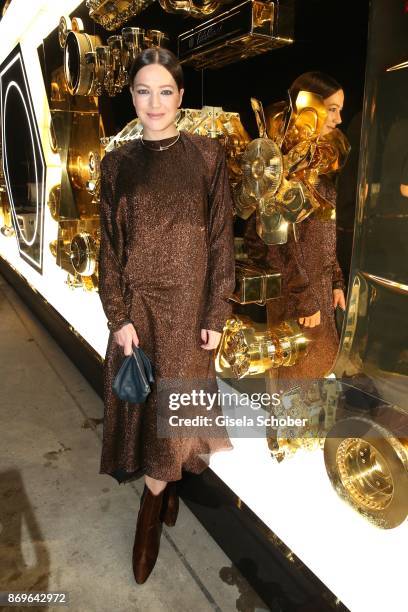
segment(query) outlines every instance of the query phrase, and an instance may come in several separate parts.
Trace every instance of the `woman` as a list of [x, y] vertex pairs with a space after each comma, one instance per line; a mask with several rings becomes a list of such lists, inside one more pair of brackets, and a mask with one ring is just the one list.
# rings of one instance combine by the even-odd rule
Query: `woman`
[[[156, 47], [144, 50], [136, 59], [130, 71], [129, 85], [134, 107], [143, 127], [142, 137], [106, 154], [101, 163], [101, 242], [99, 266], [99, 292], [110, 330], [104, 369], [104, 431], [100, 473], [111, 474], [119, 483], [144, 476], [145, 482], [138, 516], [133, 554], [133, 569], [136, 582], [143, 583], [154, 567], [159, 549], [162, 520], [169, 526], [175, 523], [178, 507], [175, 483], [182, 478], [182, 470], [200, 474], [208, 465], [207, 459], [212, 452], [233, 449], [225, 429], [215, 437], [160, 437], [157, 431], [158, 407], [157, 385], [159, 381], [183, 381], [183, 391], [196, 380], [208, 379], [217, 391], [213, 352], [219, 342], [224, 324], [231, 311], [228, 299], [234, 288], [233, 216], [224, 149], [218, 141], [176, 130], [175, 119], [184, 94], [182, 69], [171, 51]], [[112, 383], [125, 355], [132, 354], [132, 345], [141, 346], [153, 363], [156, 383], [144, 405], [130, 405], [119, 400], [112, 391]]]
[[[333, 365], [337, 352], [339, 339], [335, 323], [335, 307], [345, 308], [344, 284], [343, 275], [338, 263], [336, 253], [336, 219], [320, 220], [314, 213], [296, 226], [297, 242], [291, 233], [286, 244], [268, 247], [257, 234], [254, 214], [248, 221], [245, 233], [246, 249], [250, 258], [267, 264], [282, 273], [282, 298], [268, 302], [268, 325], [273, 325], [283, 320], [296, 319], [304, 328], [312, 342], [307, 357], [294, 366], [280, 369], [279, 380], [282, 388], [286, 390], [298, 382], [309, 379], [319, 379], [329, 372]], [[341, 113], [344, 102], [344, 93], [341, 85], [331, 77], [320, 72], [309, 72], [303, 74], [295, 80], [290, 89], [291, 98], [295, 101], [300, 90], [304, 90], [320, 95], [323, 99], [327, 112], [327, 117], [321, 131], [320, 137], [324, 137], [336, 129], [341, 122]], [[320, 175], [316, 188], [325, 199], [335, 205], [336, 197], [336, 189], [331, 179], [326, 175]]]

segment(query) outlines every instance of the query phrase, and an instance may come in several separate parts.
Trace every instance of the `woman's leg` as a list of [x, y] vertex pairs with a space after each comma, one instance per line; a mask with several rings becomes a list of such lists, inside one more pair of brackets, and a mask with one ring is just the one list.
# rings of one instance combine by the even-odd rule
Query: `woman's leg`
[[135, 581], [139, 584], [145, 582], [155, 565], [159, 551], [162, 526], [161, 514], [167, 482], [158, 480], [145, 475], [145, 487], [141, 499], [137, 520], [135, 538], [133, 548], [132, 562]]
[[149, 476], [145, 475], [145, 482], [147, 486], [154, 495], [158, 495], [166, 486], [168, 482], [155, 479]]

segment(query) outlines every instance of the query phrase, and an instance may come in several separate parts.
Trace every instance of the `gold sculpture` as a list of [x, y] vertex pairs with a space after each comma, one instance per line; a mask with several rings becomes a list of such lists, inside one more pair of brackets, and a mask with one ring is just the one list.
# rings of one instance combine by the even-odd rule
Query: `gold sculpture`
[[310, 92], [300, 91], [293, 104], [290, 96], [287, 104], [278, 103], [271, 106], [264, 112], [261, 102], [251, 97], [251, 102], [257, 121], [260, 137], [249, 144], [241, 159], [241, 179], [233, 191], [236, 213], [245, 220], [256, 211], [256, 227], [258, 235], [268, 244], [281, 244], [286, 242], [289, 224], [299, 223], [313, 213], [322, 218], [331, 217], [334, 206], [317, 191], [316, 186], [319, 175], [336, 171], [342, 167], [349, 151], [349, 145], [344, 135], [336, 129], [326, 136], [319, 136], [328, 112], [321, 97]]
[[121, 27], [124, 23], [144, 10], [148, 6], [154, 2], [154, 0], [87, 0], [86, 5], [89, 10], [90, 17], [108, 31], [116, 30]]
[[[288, 10], [288, 6], [278, 6], [275, 1], [251, 0], [245, 0], [240, 3], [194, 28], [179, 35], [178, 40], [178, 53], [181, 63], [192, 64], [196, 69], [208, 68], [216, 68], [263, 53], [267, 51], [293, 43], [293, 16]], [[170, 0], [160, 0], [161, 4], [170, 4]], [[214, 2], [204, 6], [211, 7]]]
[[85, 31], [81, 20], [77, 18], [70, 20], [64, 16], [60, 18], [59, 29], [59, 43], [64, 52], [64, 72], [68, 90], [71, 95], [92, 96], [99, 96], [106, 92], [110, 96], [117, 96], [128, 83], [128, 72], [132, 63], [136, 56], [142, 49], [152, 46], [166, 46], [170, 40], [166, 34], [158, 30], [145, 30], [135, 27], [124, 28], [120, 35], [110, 36], [107, 40], [107, 44], [103, 45], [101, 39], [97, 36], [88, 35]]
[[241, 261], [237, 260], [235, 264], [235, 270], [236, 286], [231, 299], [243, 305], [255, 303], [259, 305], [265, 305], [268, 300], [280, 297], [281, 293], [281, 274], [268, 269], [264, 269], [250, 261]]
[[300, 357], [306, 354], [308, 341], [296, 321], [286, 322], [276, 327], [269, 329], [263, 324], [256, 324], [247, 317], [239, 315], [229, 319], [225, 324], [216, 356], [216, 371], [223, 377], [232, 377], [239, 378], [261, 374], [272, 368], [291, 366], [297, 362]]
[[7, 237], [13, 236], [15, 233], [13, 226], [11, 214], [10, 204], [8, 199], [6, 186], [4, 174], [3, 169], [3, 159], [1, 137], [1, 132], [0, 134], [0, 230], [1, 234]]
[[[59, 153], [61, 164], [61, 182], [52, 187], [49, 194], [48, 203], [52, 218], [58, 223], [58, 237], [49, 244], [50, 251], [56, 257], [56, 264], [67, 272], [67, 284], [72, 288], [79, 287], [86, 290], [96, 290], [98, 285], [98, 274], [96, 259], [100, 239], [99, 220], [99, 167], [102, 151], [100, 140], [104, 133], [102, 121], [97, 109], [97, 98], [90, 96], [70, 96], [62, 67], [52, 72], [49, 102], [52, 119], [50, 137], [54, 152]], [[60, 27], [60, 39], [67, 37], [72, 30], [64, 31]]]
[[324, 442], [324, 453], [327, 472], [338, 494], [373, 523], [382, 528], [394, 528], [406, 520], [408, 504], [408, 440], [400, 437], [390, 428], [363, 416], [355, 416], [337, 422]]
[[233, 0], [203, 0], [202, 4], [198, 4], [192, 0], [159, 0], [161, 7], [168, 13], [184, 14], [192, 17], [199, 18], [199, 19], [213, 14], [224, 4], [231, 2]]

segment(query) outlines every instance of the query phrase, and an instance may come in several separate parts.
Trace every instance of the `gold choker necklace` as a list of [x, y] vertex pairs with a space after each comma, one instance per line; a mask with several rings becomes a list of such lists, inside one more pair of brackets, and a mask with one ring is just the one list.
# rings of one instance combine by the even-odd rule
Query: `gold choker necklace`
[[172, 146], [179, 140], [180, 136], [180, 132], [178, 132], [177, 136], [173, 142], [168, 145], [165, 146], [159, 145], [159, 148], [149, 147], [143, 139], [143, 136], [141, 136], [141, 141], [144, 146], [149, 149], [155, 151], [163, 151], [168, 149]]

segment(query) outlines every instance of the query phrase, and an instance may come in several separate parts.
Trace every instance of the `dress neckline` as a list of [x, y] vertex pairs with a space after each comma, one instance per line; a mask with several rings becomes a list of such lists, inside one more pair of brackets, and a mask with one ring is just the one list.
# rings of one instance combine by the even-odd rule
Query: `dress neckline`
[[[162, 145], [163, 146], [167, 144], [169, 144], [174, 140], [175, 140], [176, 136], [173, 136], [162, 139], [154, 140], [145, 139], [144, 137], [144, 142], [149, 144], [149, 148], [153, 149], [155, 148], [160, 149], [158, 148]], [[182, 136], [183, 130], [180, 130], [180, 137], [178, 138], [178, 142]], [[157, 144], [157, 147], [155, 147], [155, 144]], [[177, 142], [174, 143], [176, 146]]]

